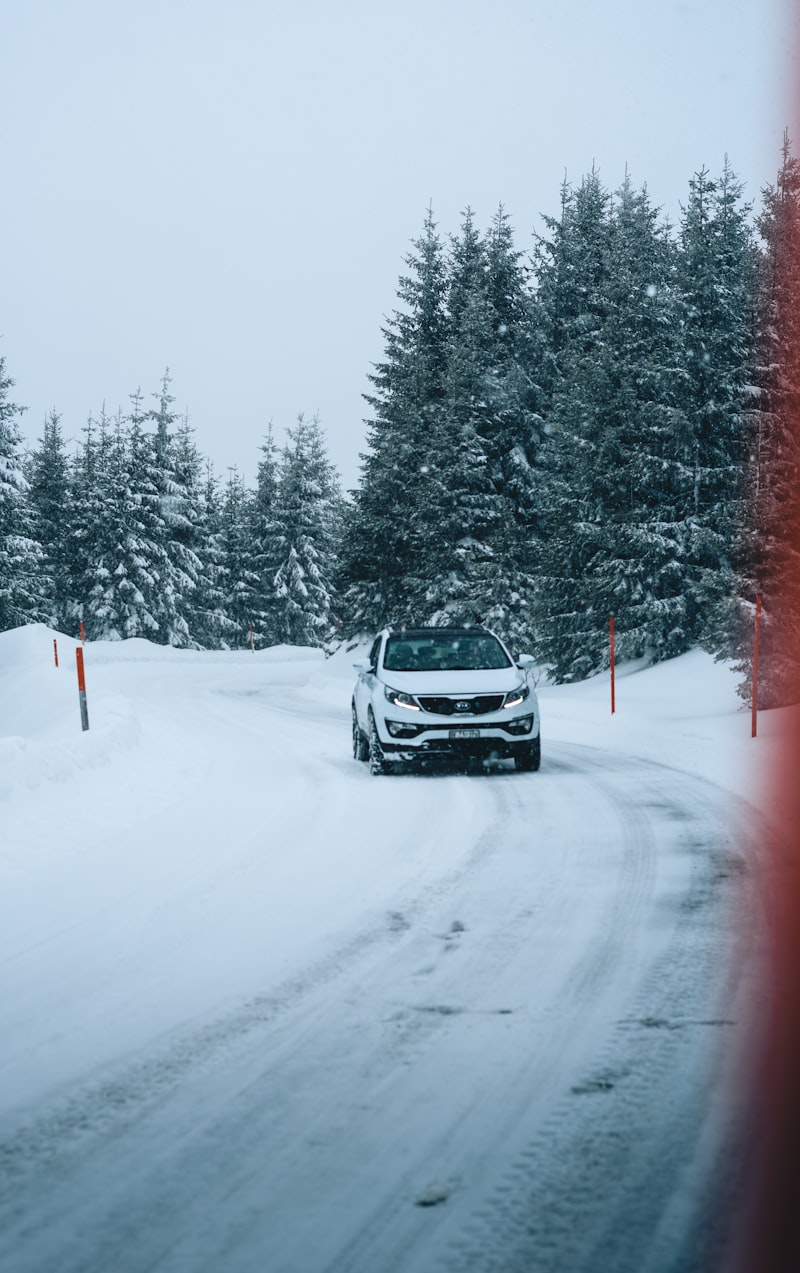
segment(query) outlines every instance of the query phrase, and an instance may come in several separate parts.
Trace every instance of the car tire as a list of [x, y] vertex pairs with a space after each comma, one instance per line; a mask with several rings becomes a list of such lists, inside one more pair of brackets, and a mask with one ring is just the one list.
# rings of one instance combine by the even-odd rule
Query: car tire
[[369, 739], [368, 748], [369, 770], [372, 775], [383, 775], [390, 772], [390, 766], [385, 758], [378, 734], [373, 714], [370, 710], [369, 719]]
[[353, 754], [354, 759], [363, 762], [368, 760], [369, 756], [369, 744], [359, 725], [354, 703], [352, 706], [352, 732]]
[[540, 767], [541, 757], [541, 740], [539, 735], [524, 752], [518, 752], [515, 756], [515, 766], [517, 771], [524, 772], [529, 772], [538, 771]]

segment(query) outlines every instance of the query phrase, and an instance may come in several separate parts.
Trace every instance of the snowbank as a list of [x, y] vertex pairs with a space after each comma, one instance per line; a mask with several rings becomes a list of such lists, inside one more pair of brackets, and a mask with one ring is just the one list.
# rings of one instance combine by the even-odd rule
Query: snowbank
[[[146, 663], [159, 683], [168, 687], [170, 668], [196, 670], [205, 689], [234, 694], [257, 694], [270, 685], [292, 685], [295, 707], [332, 717], [346, 717], [354, 678], [353, 663], [364, 651], [340, 649], [327, 659], [320, 650], [281, 646], [262, 651], [214, 652], [181, 651], [139, 639], [90, 643], [85, 650], [90, 732], [81, 738], [74, 651], [78, 642], [38, 624], [0, 634], [0, 799], [17, 789], [40, 790], [55, 782], [65, 782], [81, 770], [106, 765], [115, 753], [135, 751], [141, 744], [141, 721], [134, 697], [123, 692], [124, 668]], [[736, 694], [737, 676], [732, 667], [696, 650], [653, 667], [623, 664], [617, 668], [616, 713], [611, 715], [608, 673], [572, 685], [540, 687], [544, 753], [551, 742], [567, 742], [652, 760], [695, 774], [759, 803], [770, 752], [784, 712], [760, 713], [758, 739], [752, 740], [750, 714]], [[60, 668], [53, 666], [53, 638], [58, 640]], [[103, 678], [93, 677], [94, 669], [105, 670]]]
[[757, 803], [761, 800], [763, 777], [780, 713], [762, 713], [759, 717], [759, 738], [751, 738], [751, 716], [737, 695], [738, 675], [729, 663], [719, 662], [698, 649], [651, 667], [623, 664], [617, 667], [614, 716], [610, 710], [610, 684], [608, 672], [573, 685], [540, 688], [544, 738], [577, 743], [653, 761], [684, 770]]

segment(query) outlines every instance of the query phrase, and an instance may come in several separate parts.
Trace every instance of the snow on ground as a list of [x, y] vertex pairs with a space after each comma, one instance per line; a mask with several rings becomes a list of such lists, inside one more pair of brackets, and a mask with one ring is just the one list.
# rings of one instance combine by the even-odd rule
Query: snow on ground
[[541, 691], [544, 760], [540, 774], [372, 776], [350, 756], [349, 707], [356, 650], [332, 656], [286, 646], [261, 652], [191, 653], [134, 641], [86, 645], [89, 732], [81, 733], [73, 640], [35, 625], [0, 635], [0, 1122], [8, 1184], [0, 1212], [2, 1270], [213, 1270], [315, 1270], [668, 1269], [708, 1227], [708, 1183], [735, 1128], [716, 1096], [730, 1029], [753, 993], [751, 928], [733, 920], [755, 891], [746, 845], [758, 842], [760, 780], [770, 763], [773, 723], [764, 716], [755, 742], [730, 669], [697, 651], [651, 669], [619, 668], [616, 715], [610, 716], [608, 677]]
[[[312, 684], [322, 678], [321, 720], [332, 710], [321, 653], [281, 648], [256, 654], [189, 654], [153, 646], [142, 640], [87, 646], [85, 656], [90, 730], [81, 733], [73, 643], [59, 638], [60, 668], [52, 664], [52, 634], [39, 627], [13, 632], [2, 640], [4, 723], [11, 736], [0, 740], [4, 803], [2, 866], [9, 913], [3, 916], [1, 941], [7, 950], [25, 951], [24, 974], [3, 997], [5, 1010], [16, 1005], [2, 1037], [13, 1038], [16, 1064], [4, 1085], [5, 1097], [37, 1094], [40, 1082], [58, 1082], [172, 1024], [235, 994], [256, 992], [267, 969], [290, 972], [298, 958], [322, 958], [330, 940], [371, 910], [379, 914], [387, 868], [401, 882], [412, 868], [401, 842], [376, 852], [387, 816], [417, 839], [435, 801], [427, 790], [410, 810], [399, 789], [383, 794], [364, 782], [357, 811], [340, 775], [350, 767], [348, 725], [321, 731]], [[441, 865], [454, 858], [474, 811], [466, 802], [429, 850]], [[259, 730], [266, 703], [276, 699], [267, 731]], [[357, 814], [362, 834], [349, 834]]]
[[[764, 786], [758, 758], [763, 740], [751, 738], [751, 715], [736, 694], [737, 676], [729, 664], [717, 662], [698, 649], [677, 658], [651, 667], [621, 664], [616, 673], [615, 714], [610, 713], [610, 682], [608, 672], [578, 684], [541, 690], [542, 712], [547, 712], [548, 726], [554, 737], [648, 759], [686, 771], [759, 803]], [[768, 731], [763, 713], [760, 718], [762, 737]]]

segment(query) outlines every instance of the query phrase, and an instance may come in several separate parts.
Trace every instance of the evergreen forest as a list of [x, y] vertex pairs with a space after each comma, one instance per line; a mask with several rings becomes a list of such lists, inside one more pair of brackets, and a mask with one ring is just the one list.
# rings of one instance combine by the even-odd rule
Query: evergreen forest
[[532, 651], [557, 681], [581, 680], [608, 665], [608, 616], [614, 615], [618, 658], [658, 661], [697, 646], [738, 662], [749, 699], [754, 602], [763, 596], [761, 705], [792, 702], [799, 681], [800, 607], [787, 581], [797, 570], [800, 541], [800, 167], [785, 137], [777, 179], [753, 206], [727, 161], [717, 176], [704, 169], [691, 179], [676, 227], [628, 177], [610, 192], [595, 171], [561, 189], [559, 209], [523, 253], [502, 205], [484, 231], [467, 208], [457, 234], [442, 236], [430, 210], [406, 258], [394, 308], [383, 324], [383, 358], [369, 373], [367, 433], [358, 489], [344, 496], [318, 419], [299, 416], [280, 447], [267, 429], [252, 490], [233, 469], [222, 482], [195, 445], [189, 420], [175, 411], [169, 372], [147, 400], [137, 389], [125, 410], [88, 419], [80, 443], [69, 452], [58, 411], [52, 410], [35, 445], [24, 449], [10, 372], [0, 356], [0, 630], [38, 621], [74, 635], [83, 621], [87, 639], [141, 637], [182, 648], [220, 649], [288, 643], [323, 647], [367, 635], [386, 623], [488, 624], [518, 650]]

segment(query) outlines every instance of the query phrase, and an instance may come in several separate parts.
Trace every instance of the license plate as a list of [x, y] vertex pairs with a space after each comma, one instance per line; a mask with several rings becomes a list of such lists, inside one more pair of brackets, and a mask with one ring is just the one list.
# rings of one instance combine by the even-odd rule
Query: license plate
[[480, 731], [477, 729], [471, 729], [466, 728], [462, 729], [451, 729], [448, 736], [452, 739], [471, 739], [480, 737]]

